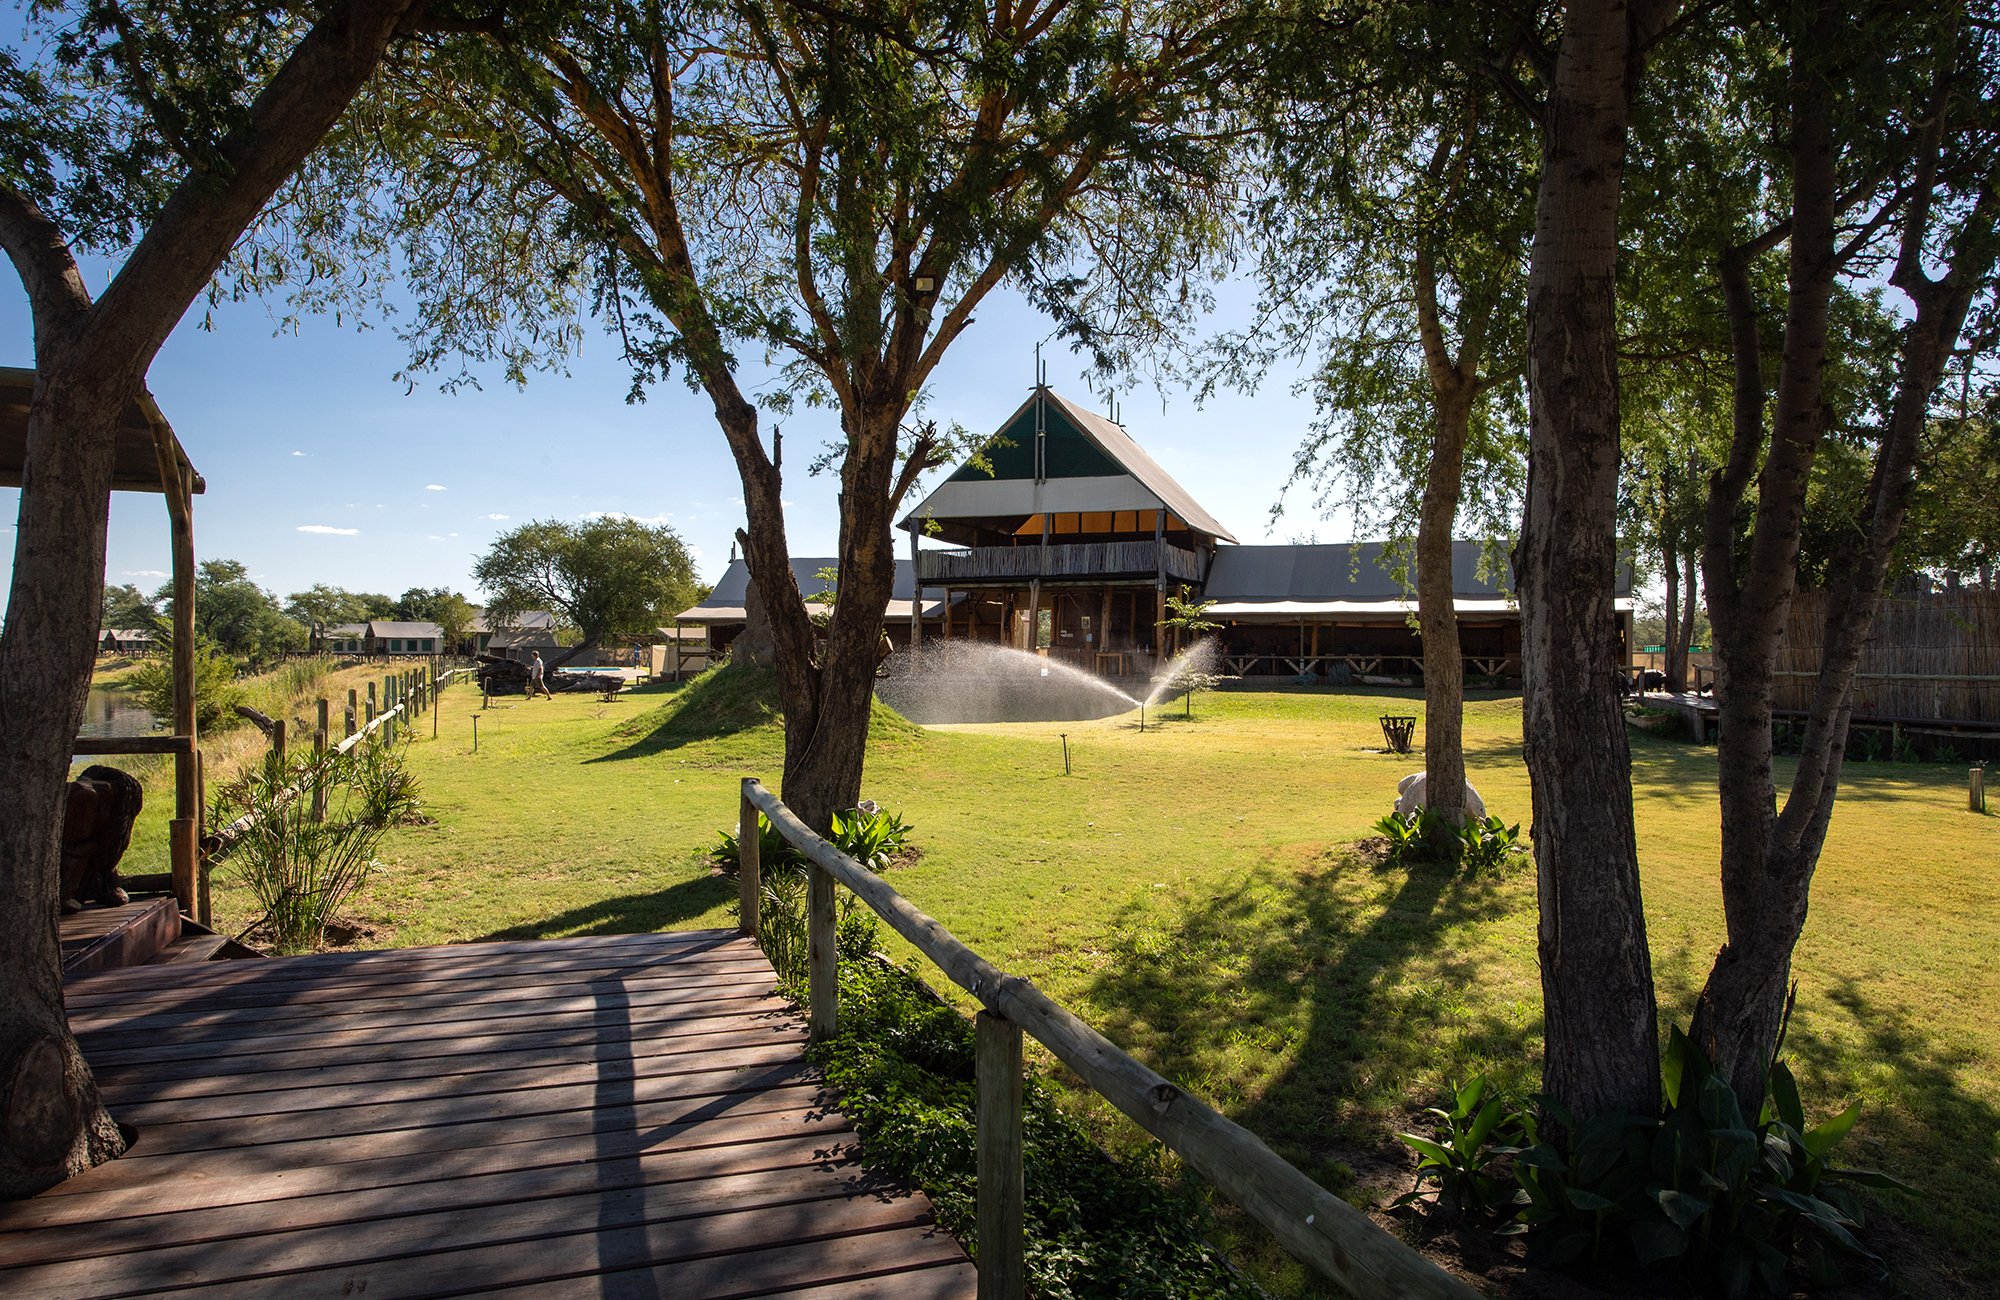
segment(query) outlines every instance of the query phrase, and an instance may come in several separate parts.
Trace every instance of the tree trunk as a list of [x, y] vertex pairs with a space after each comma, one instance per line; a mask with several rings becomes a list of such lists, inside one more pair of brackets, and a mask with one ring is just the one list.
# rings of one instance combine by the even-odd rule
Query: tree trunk
[[[1636, 857], [1628, 750], [1617, 692], [1617, 627], [1613, 604], [1617, 567], [1616, 502], [1620, 433], [1615, 293], [1619, 193], [1637, 44], [1624, 3], [1576, 3], [1569, 6], [1547, 113], [1529, 285], [1530, 462], [1526, 517], [1515, 564], [1523, 614], [1524, 748], [1532, 786], [1539, 899], [1539, 950], [1545, 1006], [1544, 1090], [1582, 1118], [1605, 1113], [1656, 1113], [1659, 1088], [1655, 1001]], [[1666, 7], [1653, 5], [1636, 25], [1655, 31]]]
[[260, 92], [219, 150], [226, 167], [182, 179], [98, 302], [91, 302], [62, 231], [21, 194], [0, 181], [0, 243], [22, 278], [34, 316], [37, 384], [29, 413], [9, 611], [0, 646], [0, 995], [0, 1197], [28, 1195], [122, 1151], [125, 1142], [106, 1110], [64, 1018], [58, 941], [60, 834], [68, 761], [83, 716], [98, 634], [116, 423], [135, 396], [158, 349], [252, 221], [332, 125], [377, 64], [411, 0], [353, 0], [326, 10]]
[[1670, 633], [1673, 645], [1677, 646], [1681, 672], [1680, 678], [1669, 677], [1668, 688], [1678, 693], [1686, 691], [1692, 674], [1691, 655], [1697, 615], [1698, 592], [1697, 575], [1697, 551], [1692, 544], [1683, 547], [1681, 554], [1681, 592], [1682, 608], [1676, 620], [1670, 605], [1668, 612]]
[[61, 817], [70, 754], [85, 711], [101, 598], [116, 418], [124, 403], [106, 404], [101, 390], [118, 384], [86, 385], [46, 362], [28, 419], [26, 463], [8, 618], [0, 644], [0, 917], [9, 918], [10, 938], [0, 948], [0, 1070], [0, 1197], [27, 1196], [124, 1151], [125, 1142], [101, 1102], [94, 1080], [68, 1028], [62, 1000], [58, 938]]
[[[1443, 819], [1441, 826], [1457, 827], [1464, 821], [1466, 780], [1462, 744], [1464, 664], [1455, 609], [1454, 528], [1462, 487], [1463, 455], [1470, 418], [1470, 402], [1460, 390], [1435, 400], [1433, 443], [1421, 508], [1417, 544], [1419, 625], [1422, 645], [1425, 698], [1425, 739], [1426, 807]], [[1462, 842], [1440, 834], [1431, 852], [1455, 861]]]
[[1662, 541], [1662, 556], [1665, 587], [1663, 607], [1664, 677], [1666, 690], [1678, 694], [1686, 690], [1686, 663], [1685, 650], [1679, 638], [1681, 566], [1680, 556], [1673, 538], [1669, 533]]

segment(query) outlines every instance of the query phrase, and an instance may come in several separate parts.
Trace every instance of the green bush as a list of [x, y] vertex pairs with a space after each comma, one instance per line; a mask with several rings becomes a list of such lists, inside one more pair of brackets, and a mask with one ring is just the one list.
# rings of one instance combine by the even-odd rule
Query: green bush
[[[1730, 1087], [1679, 1029], [1673, 1030], [1665, 1063], [1665, 1113], [1661, 1118], [1606, 1116], [1580, 1122], [1553, 1100], [1540, 1098], [1542, 1118], [1522, 1117], [1527, 1143], [1514, 1154], [1515, 1173], [1526, 1198], [1515, 1229], [1528, 1232], [1531, 1260], [1557, 1265], [1622, 1253], [1644, 1268], [1672, 1268], [1704, 1294], [1739, 1298], [1755, 1291], [1784, 1294], [1795, 1257], [1819, 1283], [1837, 1281], [1842, 1257], [1878, 1262], [1853, 1234], [1866, 1219], [1857, 1188], [1903, 1186], [1882, 1174], [1834, 1166], [1829, 1158], [1859, 1117], [1858, 1102], [1818, 1126], [1807, 1127], [1795, 1082], [1785, 1065], [1775, 1062], [1767, 1080], [1767, 1099], [1755, 1124], [1745, 1118]], [[1537, 1139], [1538, 1124], [1552, 1119], [1562, 1132], [1561, 1141]]]
[[1474, 873], [1497, 871], [1523, 850], [1519, 842], [1519, 823], [1510, 826], [1494, 815], [1483, 819], [1468, 816], [1456, 827], [1429, 809], [1418, 807], [1410, 817], [1394, 811], [1377, 821], [1373, 829], [1389, 841], [1386, 859], [1390, 865], [1409, 865], [1421, 862], [1461, 866]]
[[1483, 1073], [1453, 1088], [1445, 1106], [1425, 1109], [1437, 1121], [1431, 1137], [1399, 1132], [1396, 1137], [1418, 1154], [1417, 1186], [1393, 1203], [1392, 1209], [1415, 1205], [1435, 1187], [1437, 1202], [1462, 1216], [1488, 1215], [1515, 1205], [1516, 1189], [1502, 1164], [1522, 1135], [1520, 1114], [1508, 1110], [1503, 1097], [1491, 1088]]
[[[857, 808], [833, 814], [830, 842], [867, 869], [879, 873], [908, 847], [914, 827], [898, 814], [866, 800]], [[807, 859], [785, 839], [762, 814], [758, 814], [760, 870], [767, 873], [787, 864], [806, 865]], [[726, 830], [718, 833], [717, 843], [710, 850], [711, 861], [724, 872], [735, 873], [739, 863], [738, 833]]]
[[350, 780], [361, 801], [361, 815], [369, 824], [380, 827], [423, 822], [419, 783], [407, 762], [408, 741], [393, 743], [381, 740], [377, 732], [377, 738], [361, 741], [348, 755]]
[[[841, 1032], [809, 1050], [861, 1136], [865, 1164], [925, 1190], [942, 1224], [978, 1255], [974, 1027], [968, 1019], [936, 998], [915, 974], [875, 957], [843, 954], [840, 972]], [[1024, 1087], [1023, 1140], [1026, 1258], [1030, 1294], [1050, 1300], [1084, 1297], [1251, 1297], [1257, 1294], [1206, 1240], [1206, 1215], [1194, 1191], [1168, 1187], [1157, 1169], [1113, 1160], [1059, 1107], [1052, 1087], [1031, 1073]]]
[[[246, 697], [236, 679], [236, 663], [209, 640], [198, 639], [192, 656], [197, 730], [202, 733], [223, 731], [242, 724], [242, 720], [234, 711]], [[144, 706], [158, 719], [169, 723], [173, 716], [174, 691], [171, 655], [164, 654], [147, 658], [131, 673], [130, 684]]]

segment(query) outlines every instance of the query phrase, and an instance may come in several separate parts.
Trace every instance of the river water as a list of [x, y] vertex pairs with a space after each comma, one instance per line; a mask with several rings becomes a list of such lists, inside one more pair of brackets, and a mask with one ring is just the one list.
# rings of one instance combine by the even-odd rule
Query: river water
[[119, 737], [152, 734], [156, 729], [156, 720], [153, 714], [143, 706], [132, 692], [93, 687], [89, 692], [84, 720], [79, 732], [80, 736], [108, 736]]

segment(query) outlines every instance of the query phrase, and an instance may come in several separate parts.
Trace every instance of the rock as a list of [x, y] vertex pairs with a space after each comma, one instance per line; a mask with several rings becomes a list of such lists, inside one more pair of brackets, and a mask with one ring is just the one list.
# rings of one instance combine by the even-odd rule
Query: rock
[[[1399, 793], [1394, 810], [1406, 819], [1413, 817], [1418, 808], [1426, 806], [1425, 797], [1427, 778], [1426, 772], [1419, 771], [1406, 776], [1397, 783]], [[1483, 820], [1487, 815], [1483, 800], [1469, 779], [1466, 783], [1465, 810], [1469, 816]]]

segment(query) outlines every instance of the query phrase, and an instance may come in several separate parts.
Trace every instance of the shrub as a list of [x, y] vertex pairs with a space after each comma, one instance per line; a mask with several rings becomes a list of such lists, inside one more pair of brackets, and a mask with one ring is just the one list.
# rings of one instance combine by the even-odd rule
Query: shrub
[[[864, 1163], [925, 1190], [942, 1224], [978, 1254], [974, 1025], [938, 999], [913, 972], [878, 958], [843, 952], [840, 970], [840, 1033], [809, 1050], [859, 1132]], [[1206, 1216], [1194, 1190], [1168, 1187], [1155, 1168], [1113, 1160], [1061, 1108], [1051, 1086], [1031, 1072], [1024, 1085], [1023, 1150], [1028, 1290], [1048, 1299], [1091, 1296], [1247, 1297], [1258, 1295], [1206, 1241]]]
[[1745, 1119], [1730, 1088], [1680, 1030], [1673, 1030], [1665, 1063], [1664, 1117], [1603, 1116], [1579, 1123], [1555, 1101], [1541, 1098], [1542, 1113], [1564, 1131], [1561, 1143], [1537, 1139], [1535, 1117], [1523, 1117], [1527, 1144], [1515, 1154], [1515, 1172], [1527, 1200], [1516, 1227], [1529, 1233], [1530, 1258], [1557, 1265], [1622, 1250], [1641, 1266], [1674, 1268], [1706, 1294], [1740, 1298], [1756, 1290], [1784, 1294], [1791, 1261], [1800, 1258], [1816, 1281], [1833, 1282], [1842, 1256], [1877, 1261], [1852, 1233], [1865, 1219], [1855, 1188], [1903, 1186], [1882, 1174], [1833, 1166], [1828, 1157], [1851, 1130], [1859, 1114], [1858, 1102], [1820, 1125], [1807, 1128], [1794, 1079], [1783, 1063], [1774, 1063], [1767, 1080], [1767, 1098], [1755, 1125]]
[[[202, 732], [219, 732], [242, 724], [242, 720], [233, 710], [245, 699], [243, 689], [236, 681], [236, 664], [213, 643], [200, 638], [192, 655], [197, 729]], [[147, 658], [131, 673], [130, 684], [144, 706], [158, 719], [170, 721], [173, 715], [174, 692], [171, 656], [164, 654]]]
[[[216, 811], [231, 822], [248, 813], [251, 823], [228, 849], [229, 868], [240, 875], [264, 911], [259, 923], [278, 952], [305, 952], [317, 946], [342, 903], [370, 874], [384, 826], [355, 815], [357, 765], [350, 756], [305, 753], [281, 762], [273, 756], [221, 792]], [[328, 804], [324, 821], [314, 819], [311, 791], [317, 786], [325, 790]]]
[[1417, 1186], [1393, 1203], [1392, 1209], [1418, 1204], [1434, 1184], [1438, 1204], [1448, 1206], [1460, 1215], [1487, 1215], [1514, 1204], [1516, 1189], [1500, 1164], [1521, 1136], [1521, 1115], [1507, 1111], [1503, 1098], [1490, 1088], [1488, 1078], [1482, 1074], [1452, 1088], [1447, 1106], [1425, 1109], [1438, 1122], [1431, 1138], [1404, 1132], [1396, 1136], [1418, 1154]]
[[1390, 865], [1410, 865], [1421, 862], [1462, 866], [1470, 872], [1495, 872], [1523, 850], [1519, 843], [1519, 823], [1509, 826], [1495, 815], [1482, 819], [1467, 816], [1463, 822], [1453, 827], [1442, 816], [1420, 806], [1410, 817], [1393, 811], [1376, 822], [1373, 829], [1389, 841], [1386, 859]]
[[[854, 809], [834, 813], [829, 842], [868, 869], [879, 873], [908, 848], [914, 827], [897, 813], [865, 800]], [[765, 874], [790, 863], [803, 867], [808, 860], [782, 836], [761, 813], [759, 817], [759, 865]], [[724, 872], [735, 873], [739, 863], [738, 833], [726, 830], [718, 833], [717, 843], [710, 850], [711, 861]]]

